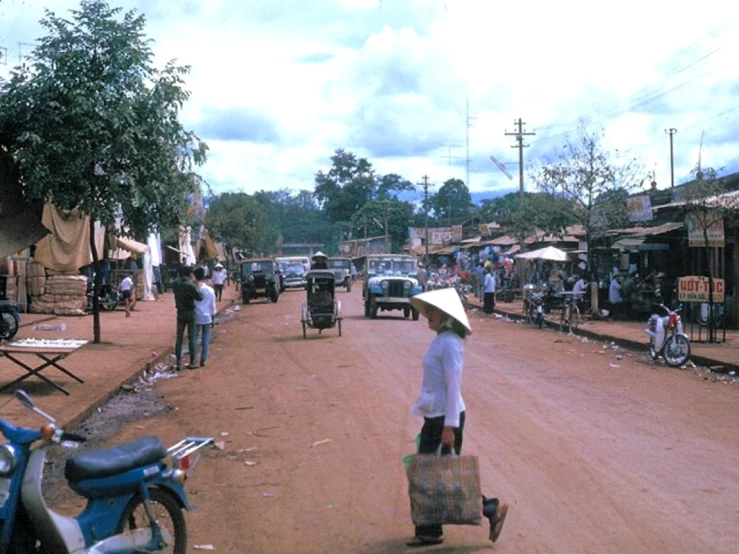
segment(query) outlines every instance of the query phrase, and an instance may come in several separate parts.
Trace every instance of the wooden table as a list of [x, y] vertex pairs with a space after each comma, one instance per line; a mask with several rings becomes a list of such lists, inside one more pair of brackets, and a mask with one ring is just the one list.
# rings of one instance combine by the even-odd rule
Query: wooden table
[[[80, 383], [85, 382], [69, 370], [61, 365], [61, 361], [89, 341], [73, 341], [68, 340], [54, 341], [33, 341], [27, 339], [0, 345], [0, 358], [6, 358], [25, 370], [27, 373], [0, 387], [0, 393], [33, 376], [37, 377], [68, 396], [69, 391], [46, 377], [41, 372], [49, 367], [53, 367]], [[33, 367], [17, 358], [21, 355], [31, 355], [41, 359], [42, 363]]]

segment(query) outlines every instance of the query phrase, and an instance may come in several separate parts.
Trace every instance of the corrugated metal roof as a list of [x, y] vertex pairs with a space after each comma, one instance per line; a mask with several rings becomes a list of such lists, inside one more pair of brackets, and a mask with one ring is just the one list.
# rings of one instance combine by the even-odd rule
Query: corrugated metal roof
[[609, 232], [609, 234], [616, 235], [648, 236], [652, 236], [667, 233], [684, 227], [683, 222], [670, 222], [661, 225], [650, 227], [636, 227], [620, 229], [616, 229]]

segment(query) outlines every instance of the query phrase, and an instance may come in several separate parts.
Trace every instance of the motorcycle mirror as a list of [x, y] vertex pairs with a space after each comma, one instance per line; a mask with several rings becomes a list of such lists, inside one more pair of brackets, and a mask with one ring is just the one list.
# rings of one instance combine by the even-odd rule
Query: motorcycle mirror
[[35, 405], [31, 398], [25, 391], [21, 390], [16, 390], [15, 395], [16, 399], [25, 407], [32, 410], [35, 409]]

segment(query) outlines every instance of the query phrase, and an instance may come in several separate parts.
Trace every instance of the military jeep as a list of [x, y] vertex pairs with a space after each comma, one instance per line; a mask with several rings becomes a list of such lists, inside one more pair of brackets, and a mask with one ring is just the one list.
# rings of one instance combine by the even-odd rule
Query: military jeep
[[352, 262], [351, 258], [345, 257], [328, 257], [327, 264], [328, 269], [334, 273], [336, 287], [345, 287], [347, 292], [351, 292], [352, 284], [352, 276], [351, 272], [352, 266]]
[[365, 317], [376, 318], [378, 313], [384, 311], [402, 310], [404, 317], [412, 317], [414, 321], [419, 319], [419, 312], [410, 305], [410, 298], [422, 292], [417, 279], [417, 261], [415, 257], [407, 255], [375, 254], [367, 256], [363, 291], [364, 311]]
[[249, 304], [251, 300], [258, 298], [265, 298], [270, 300], [274, 303], [278, 302], [281, 286], [279, 269], [275, 261], [271, 258], [253, 258], [240, 261], [241, 277], [241, 288], [242, 304]]

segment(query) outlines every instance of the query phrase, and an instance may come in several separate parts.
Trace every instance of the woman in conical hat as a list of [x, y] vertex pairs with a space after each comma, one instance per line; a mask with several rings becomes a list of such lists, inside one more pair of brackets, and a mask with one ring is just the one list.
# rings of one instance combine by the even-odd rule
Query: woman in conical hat
[[[464, 348], [463, 341], [471, 332], [470, 323], [458, 294], [454, 288], [446, 288], [418, 294], [410, 299], [411, 306], [427, 318], [429, 328], [437, 333], [422, 361], [423, 373], [421, 392], [411, 411], [413, 415], [423, 417], [424, 421], [420, 436], [418, 454], [435, 454], [441, 445], [441, 454], [449, 454], [453, 450], [458, 456], [461, 452], [466, 409], [461, 390]], [[490, 519], [490, 540], [497, 540], [507, 513], [508, 506], [499, 502], [497, 498], [482, 497], [482, 514]], [[423, 525], [415, 527], [415, 536], [407, 545], [412, 547], [442, 544], [443, 525]]]

